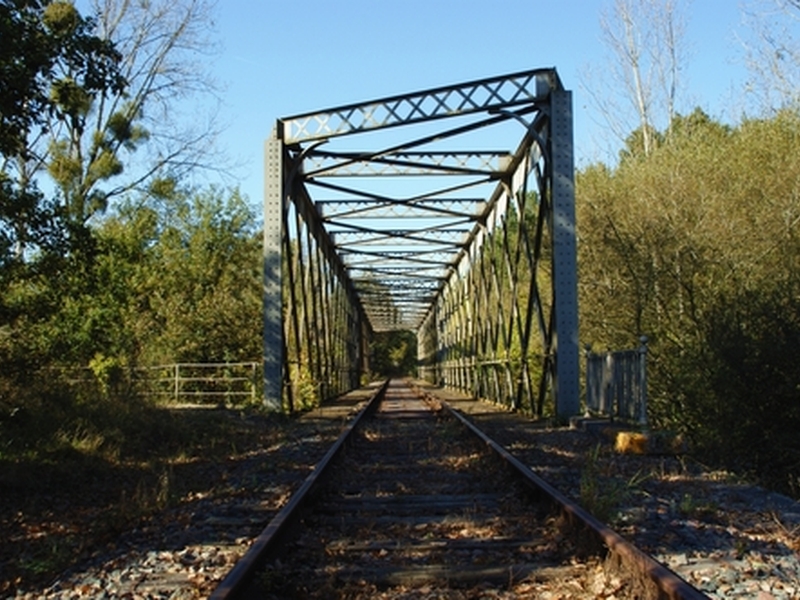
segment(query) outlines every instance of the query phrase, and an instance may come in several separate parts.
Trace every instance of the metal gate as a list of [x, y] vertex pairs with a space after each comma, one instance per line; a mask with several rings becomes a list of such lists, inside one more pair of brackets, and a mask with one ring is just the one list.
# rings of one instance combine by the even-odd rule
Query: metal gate
[[637, 422], [644, 427], [647, 423], [647, 383], [646, 378], [647, 356], [647, 337], [642, 337], [638, 348], [629, 350], [598, 353], [592, 353], [589, 347], [586, 352], [586, 399], [587, 409], [590, 413]]

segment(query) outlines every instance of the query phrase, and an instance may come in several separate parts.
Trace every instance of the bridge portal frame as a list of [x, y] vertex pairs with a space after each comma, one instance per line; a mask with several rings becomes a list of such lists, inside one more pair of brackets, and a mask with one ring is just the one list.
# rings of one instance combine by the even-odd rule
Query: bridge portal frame
[[[368, 342], [375, 331], [406, 328], [417, 331], [421, 374], [438, 382], [541, 414], [545, 395], [552, 390], [556, 415], [566, 418], [579, 412], [579, 364], [572, 99], [553, 69], [537, 69], [279, 119], [265, 147], [264, 228], [264, 393], [268, 407], [295, 409], [301, 390], [300, 366], [309, 370], [319, 400], [357, 386], [368, 367]], [[514, 123], [523, 136], [515, 151], [442, 149], [435, 144], [502, 123]], [[461, 118], [458, 125], [397, 142], [397, 137], [370, 150], [327, 150], [333, 139], [448, 121]], [[456, 184], [405, 196], [367, 191], [344, 182], [385, 177], [440, 177], [444, 174], [461, 178]], [[457, 195], [480, 185], [494, 187], [490, 195], [475, 199]], [[374, 226], [379, 218], [391, 218], [391, 228]], [[508, 234], [510, 215], [516, 215], [516, 233]], [[533, 327], [539, 330], [538, 352], [533, 350]], [[312, 186], [329, 196], [312, 200]], [[399, 250], [403, 243], [414, 249]]]

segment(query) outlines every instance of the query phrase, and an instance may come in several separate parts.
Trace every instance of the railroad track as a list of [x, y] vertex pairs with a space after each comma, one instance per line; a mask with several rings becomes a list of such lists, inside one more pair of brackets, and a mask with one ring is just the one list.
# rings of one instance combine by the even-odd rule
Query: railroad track
[[394, 380], [384, 385], [351, 423], [308, 479], [214, 592], [212, 599], [253, 598], [334, 598], [463, 597], [536, 597], [547, 592], [570, 598], [703, 598], [707, 597], [637, 549], [547, 485], [463, 417], [435, 398], [426, 398], [402, 381]]

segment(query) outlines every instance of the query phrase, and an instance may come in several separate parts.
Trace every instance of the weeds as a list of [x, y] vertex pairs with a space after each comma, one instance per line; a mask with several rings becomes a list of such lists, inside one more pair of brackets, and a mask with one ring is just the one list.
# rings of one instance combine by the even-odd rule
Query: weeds
[[772, 512], [771, 516], [776, 526], [787, 546], [796, 552], [800, 552], [800, 525], [787, 525], [778, 512]]
[[128, 523], [135, 522], [157, 510], [162, 510], [174, 503], [177, 498], [174, 487], [174, 477], [171, 465], [163, 466], [157, 477], [145, 476], [138, 481], [132, 492], [122, 489], [120, 499], [116, 506], [108, 514], [108, 526], [113, 530], [122, 529]]
[[695, 498], [691, 494], [685, 493], [677, 506], [677, 512], [682, 516], [688, 518], [702, 518], [712, 516], [716, 514], [718, 510], [717, 505], [712, 502], [702, 502]]
[[101, 456], [113, 460], [118, 456], [119, 448], [109, 441], [105, 435], [84, 424], [80, 423], [71, 430], [62, 429], [57, 432], [54, 437], [54, 441], [57, 448], [61, 448], [70, 449], [81, 455], [92, 456]]
[[21, 570], [34, 576], [43, 575], [54, 572], [60, 571], [68, 566], [73, 556], [73, 546], [74, 540], [64, 540], [54, 539], [44, 543], [33, 546], [19, 557], [19, 563]]
[[601, 448], [599, 443], [588, 455], [581, 473], [580, 486], [580, 498], [582, 506], [601, 521], [609, 523], [616, 517], [618, 510], [628, 493], [627, 487], [614, 479], [601, 472], [600, 458]]
[[180, 409], [161, 407], [132, 396], [94, 396], [48, 382], [48, 389], [25, 388], [11, 401], [8, 396], [0, 398], [0, 509], [14, 518], [4, 521], [5, 544], [0, 549], [0, 596], [21, 585], [49, 580], [89, 550], [113, 540], [119, 534], [192, 493], [219, 493], [226, 483], [204, 478], [201, 463], [217, 461], [275, 444], [287, 419], [265, 419], [255, 410]]
[[639, 488], [647, 481], [653, 477], [653, 473], [645, 473], [640, 470], [636, 470], [638, 471], [627, 481], [626, 487], [629, 489], [635, 489]]

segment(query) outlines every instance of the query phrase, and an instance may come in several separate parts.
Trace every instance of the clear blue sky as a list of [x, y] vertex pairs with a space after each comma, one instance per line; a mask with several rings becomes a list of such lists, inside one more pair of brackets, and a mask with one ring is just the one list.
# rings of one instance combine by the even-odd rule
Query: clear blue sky
[[[297, 2], [270, 0], [219, 0], [217, 28], [224, 50], [214, 63], [214, 74], [224, 86], [222, 120], [228, 125], [220, 146], [244, 165], [237, 172], [240, 187], [254, 205], [261, 205], [263, 144], [278, 117], [539, 67], [556, 67], [566, 88], [573, 90], [577, 165], [587, 164], [609, 150], [598, 117], [581, 84], [582, 75], [590, 70], [601, 82], [609, 53], [601, 41], [600, 12], [611, 0], [586, 1], [572, 0], [304, 0]], [[739, 1], [733, 0], [696, 0], [683, 4], [687, 23], [688, 70], [684, 75], [679, 108], [683, 113], [699, 105], [715, 118], [736, 121], [744, 108], [741, 96], [746, 78], [738, 36], [743, 32]]]

